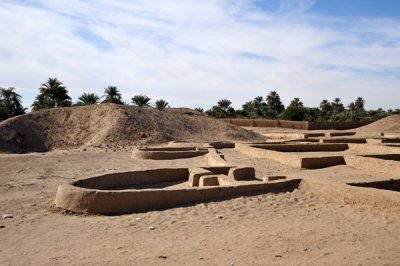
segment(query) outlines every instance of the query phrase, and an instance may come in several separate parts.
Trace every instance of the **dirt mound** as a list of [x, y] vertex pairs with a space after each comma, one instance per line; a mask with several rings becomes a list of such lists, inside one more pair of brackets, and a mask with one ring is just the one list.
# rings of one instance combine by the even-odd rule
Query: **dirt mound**
[[224, 141], [242, 141], [261, 140], [262, 136], [233, 125], [211, 118], [189, 109], [168, 109], [161, 111], [151, 108], [142, 108], [110, 104], [100, 104], [102, 105], [49, 109], [12, 118], [0, 123], [0, 152], [21, 152], [44, 151], [55, 149], [67, 149], [85, 147], [95, 147], [105, 145], [114, 149], [125, 146], [137, 146], [164, 143], [172, 140], [197, 142]]
[[400, 115], [393, 115], [388, 117], [387, 117], [370, 124], [356, 129], [357, 132], [396, 132], [396, 133], [400, 132]]

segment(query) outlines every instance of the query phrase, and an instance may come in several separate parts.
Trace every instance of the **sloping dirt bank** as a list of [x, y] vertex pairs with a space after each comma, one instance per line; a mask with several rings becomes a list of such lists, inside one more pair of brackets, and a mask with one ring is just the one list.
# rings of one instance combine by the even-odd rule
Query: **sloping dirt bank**
[[135, 146], [164, 143], [172, 140], [183, 141], [208, 142], [213, 141], [253, 141], [263, 140], [262, 136], [233, 125], [211, 118], [189, 109], [168, 109], [161, 111], [151, 108], [142, 108], [110, 104], [103, 104], [99, 105], [49, 109], [31, 113], [9, 119], [0, 123], [0, 152], [10, 152], [14, 153], [27, 152], [38, 152], [59, 149], [67, 149], [85, 147], [93, 147], [106, 144], [116, 148], [126, 146]]

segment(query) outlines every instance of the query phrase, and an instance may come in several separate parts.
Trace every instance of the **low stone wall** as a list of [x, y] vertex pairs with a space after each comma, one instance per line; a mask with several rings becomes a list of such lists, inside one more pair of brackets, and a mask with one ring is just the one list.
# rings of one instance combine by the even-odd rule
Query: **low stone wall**
[[342, 121], [340, 122], [308, 122], [308, 130], [327, 130], [331, 129], [340, 130], [352, 129], [364, 126], [369, 124], [373, 122], [374, 121]]
[[221, 120], [238, 126], [247, 127], [278, 127], [287, 128], [300, 129], [304, 129], [304, 130], [308, 129], [308, 122], [296, 121], [277, 120], [257, 119], [221, 119]]
[[308, 135], [304, 133], [288, 133], [284, 132], [286, 133], [272, 133], [260, 134], [270, 139], [279, 139], [277, 140], [284, 139], [307, 139], [308, 137]]
[[220, 119], [227, 122], [238, 126], [249, 127], [274, 127], [289, 128], [303, 130], [327, 130], [332, 129], [337, 130], [341, 130], [357, 128], [369, 124], [374, 121], [353, 121], [331, 122], [319, 122], [297, 121], [279, 120], [257, 119]]
[[277, 120], [278, 122], [278, 127], [284, 128], [288, 128], [297, 129], [305, 130], [309, 129], [309, 122], [303, 121], [293, 121], [281, 120]]
[[218, 152], [216, 149], [211, 148], [207, 150], [209, 151], [207, 157], [208, 164], [214, 166], [226, 166], [227, 164], [226, 160], [224, 159], [224, 155]]
[[255, 127], [279, 127], [279, 120], [272, 120], [256, 119], [252, 119], [252, 126]]
[[112, 173], [96, 176], [92, 176], [81, 179], [72, 183], [73, 185], [78, 187], [90, 189], [105, 190], [118, 189], [124, 187], [136, 185], [151, 184], [164, 182], [183, 181], [188, 180], [189, 172], [188, 168], [164, 168], [162, 169], [153, 169], [137, 171], [124, 172]]

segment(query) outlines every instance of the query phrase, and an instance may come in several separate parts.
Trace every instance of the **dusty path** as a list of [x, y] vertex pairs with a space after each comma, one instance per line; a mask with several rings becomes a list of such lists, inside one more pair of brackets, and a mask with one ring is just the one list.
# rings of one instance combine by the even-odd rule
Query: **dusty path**
[[[290, 265], [319, 265], [323, 264], [336, 265], [354, 264], [373, 265], [397, 265], [400, 260], [400, 214], [330, 202], [301, 190], [296, 190], [292, 193], [272, 194], [236, 198], [224, 201], [212, 202], [160, 211], [109, 217], [105, 216], [75, 216], [53, 211], [51, 207], [58, 184], [78, 178], [82, 175], [158, 167], [183, 167], [205, 165], [204, 157], [170, 161], [147, 161], [131, 160], [127, 152], [83, 152], [57, 151], [43, 154], [10, 155], [0, 154], [0, 214], [12, 214], [14, 218], [0, 220], [0, 243], [0, 265], [7, 265], [157, 265]], [[367, 173], [344, 166], [333, 167], [320, 170], [298, 170], [269, 160], [246, 157], [234, 150], [225, 149], [224, 153], [227, 160], [234, 165], [243, 164], [255, 167], [258, 175], [271, 174], [282, 174], [301, 177], [324, 178], [337, 181], [362, 178], [379, 178], [378, 174]], [[150, 225], [156, 229], [150, 230]]]

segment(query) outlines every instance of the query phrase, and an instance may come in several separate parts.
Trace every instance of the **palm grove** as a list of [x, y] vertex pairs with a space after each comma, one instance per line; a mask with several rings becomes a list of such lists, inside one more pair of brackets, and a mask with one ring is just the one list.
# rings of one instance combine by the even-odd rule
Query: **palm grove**
[[[244, 103], [241, 109], [236, 110], [231, 106], [232, 102], [228, 99], [221, 99], [210, 109], [205, 112], [209, 115], [218, 118], [252, 118], [281, 119], [299, 121], [353, 121], [370, 119], [375, 120], [394, 114], [400, 114], [400, 109], [384, 111], [380, 108], [376, 110], [365, 110], [365, 100], [361, 97], [359, 97], [345, 107], [340, 98], [336, 98], [331, 101], [323, 99], [318, 107], [305, 107], [299, 97], [295, 97], [286, 108], [281, 101], [279, 94], [275, 91], [271, 91], [266, 97], [260, 96], [256, 97], [252, 100]], [[79, 96], [77, 102], [73, 103], [66, 86], [56, 78], [50, 78], [39, 87], [39, 93], [31, 106], [33, 111], [51, 108], [76, 106], [91, 105], [104, 103], [127, 104], [122, 100], [122, 96], [117, 87], [113, 86], [108, 86], [104, 91], [104, 95], [100, 96], [94, 93], [86, 92]], [[0, 120], [26, 113], [27, 109], [23, 107], [21, 101], [22, 97], [17, 93], [13, 87], [8, 88], [0, 88]], [[150, 98], [142, 94], [131, 97], [131, 103], [139, 107], [151, 107]], [[160, 99], [154, 102], [154, 108], [161, 110], [169, 107], [168, 102], [163, 99]], [[203, 108], [199, 107], [195, 109], [200, 112], [204, 112]]]

